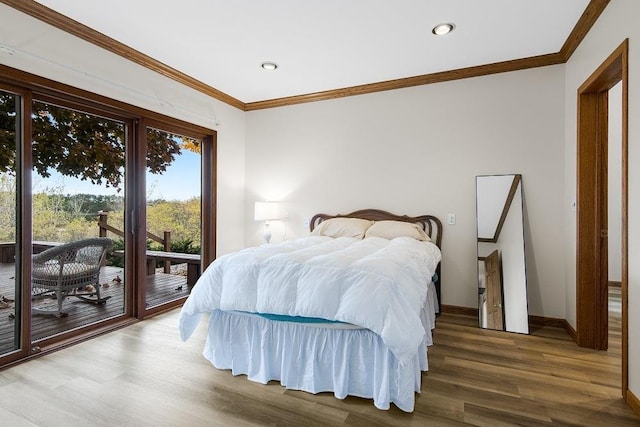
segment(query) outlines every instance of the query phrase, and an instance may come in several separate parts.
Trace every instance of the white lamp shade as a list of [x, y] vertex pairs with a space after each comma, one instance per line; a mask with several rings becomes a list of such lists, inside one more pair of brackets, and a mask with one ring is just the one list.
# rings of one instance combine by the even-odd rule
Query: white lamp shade
[[254, 220], [275, 220], [281, 218], [279, 206], [277, 202], [255, 202]]

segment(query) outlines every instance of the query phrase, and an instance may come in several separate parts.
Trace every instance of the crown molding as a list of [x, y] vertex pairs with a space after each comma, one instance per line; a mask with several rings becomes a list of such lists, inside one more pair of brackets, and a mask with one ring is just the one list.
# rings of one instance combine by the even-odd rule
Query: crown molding
[[167, 77], [175, 81], [221, 101], [234, 107], [244, 110], [243, 102], [173, 68], [151, 57], [74, 20], [32, 0], [0, 0], [0, 2], [50, 25], [131, 61]]
[[101, 33], [40, 4], [33, 0], [0, 0], [4, 4], [129, 60], [236, 108], [246, 111], [251, 111], [365, 94], [481, 76], [559, 64], [567, 62], [611, 0], [591, 0], [559, 52], [537, 56], [411, 77], [293, 96], [261, 101], [245, 103], [140, 52]]
[[567, 62], [595, 23], [610, 1], [611, 0], [591, 0], [570, 34], [560, 50], [560, 52], [565, 62]]
[[591, 0], [559, 52], [538, 56], [519, 59], [429, 74], [406, 78], [345, 88], [269, 100], [246, 103], [245, 110], [249, 111], [338, 98], [396, 89], [468, 78], [513, 71], [559, 64], [567, 62], [611, 0]]
[[332, 90], [288, 97], [256, 102], [245, 103], [245, 110], [249, 111], [283, 106], [338, 98], [411, 87], [494, 74], [525, 69], [559, 64], [565, 62], [559, 52], [544, 55], [513, 60], [434, 73], [399, 79]]

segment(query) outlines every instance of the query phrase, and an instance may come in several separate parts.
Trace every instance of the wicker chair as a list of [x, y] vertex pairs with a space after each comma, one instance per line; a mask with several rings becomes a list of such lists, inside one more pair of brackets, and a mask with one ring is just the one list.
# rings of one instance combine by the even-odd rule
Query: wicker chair
[[[98, 304], [104, 304], [110, 297], [101, 298], [100, 293], [100, 270], [106, 255], [106, 251], [113, 245], [112, 240], [107, 238], [88, 238], [64, 244], [46, 250], [32, 257], [32, 297], [36, 298], [50, 295], [54, 293], [57, 300], [57, 310], [40, 308], [33, 308], [33, 314], [53, 314], [59, 317], [67, 314], [62, 311], [62, 304], [67, 296], [75, 296], [87, 302]], [[94, 290], [86, 291], [87, 285], [92, 285]]]

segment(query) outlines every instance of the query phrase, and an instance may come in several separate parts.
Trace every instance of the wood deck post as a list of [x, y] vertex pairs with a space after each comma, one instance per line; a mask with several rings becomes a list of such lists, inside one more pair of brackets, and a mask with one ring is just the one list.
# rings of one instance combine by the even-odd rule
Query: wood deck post
[[108, 212], [99, 211], [98, 215], [99, 237], [107, 237], [107, 227], [106, 229], [107, 224]]
[[[167, 252], [171, 252], [171, 232], [169, 231], [164, 231], [164, 251]], [[164, 263], [164, 273], [169, 274], [171, 273], [171, 261], [165, 260]]]

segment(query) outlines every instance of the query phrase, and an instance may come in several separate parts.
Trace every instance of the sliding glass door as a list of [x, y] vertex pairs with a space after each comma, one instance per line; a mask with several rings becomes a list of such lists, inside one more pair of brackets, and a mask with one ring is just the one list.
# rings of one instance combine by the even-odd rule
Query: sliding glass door
[[145, 309], [151, 309], [186, 297], [200, 274], [201, 267], [202, 225], [201, 209], [202, 201], [201, 173], [202, 161], [201, 154], [202, 140], [148, 127], [146, 149], [147, 153], [146, 184], [146, 214], [147, 248], [145, 256], [146, 270]]
[[20, 305], [21, 298], [20, 271], [19, 265], [20, 253], [18, 220], [20, 191], [19, 186], [19, 157], [21, 141], [20, 134], [22, 120], [21, 107], [21, 97], [11, 92], [0, 90], [0, 357], [19, 350], [22, 325]]
[[33, 255], [31, 293], [31, 340], [35, 342], [123, 315], [126, 309], [127, 282], [125, 268], [125, 211], [126, 207], [125, 162], [126, 128], [125, 123], [85, 111], [44, 101], [37, 100], [32, 103], [32, 246]]
[[0, 367], [19, 360], [140, 320], [149, 315], [180, 305], [188, 295], [203, 268], [215, 259], [216, 224], [216, 135], [214, 131], [81, 90], [12, 70], [11, 77], [0, 76]]

